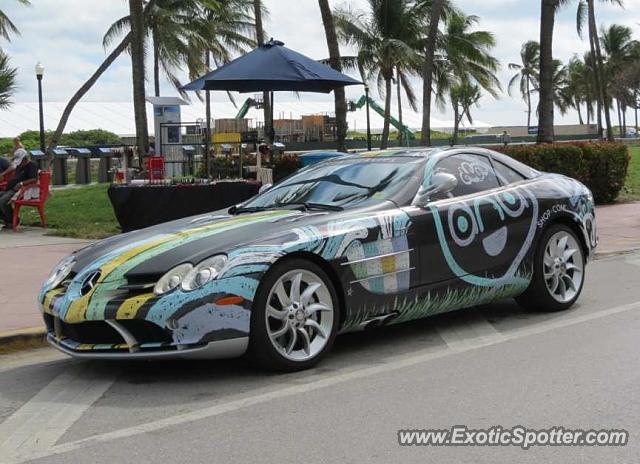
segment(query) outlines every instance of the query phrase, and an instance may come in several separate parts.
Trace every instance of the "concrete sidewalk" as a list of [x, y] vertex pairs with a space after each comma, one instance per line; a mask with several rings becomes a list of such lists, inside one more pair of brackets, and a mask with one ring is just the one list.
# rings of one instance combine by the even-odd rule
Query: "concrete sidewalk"
[[4, 231], [0, 232], [0, 339], [8, 335], [19, 338], [25, 335], [29, 329], [42, 327], [41, 317], [37, 309], [36, 298], [41, 285], [58, 261], [70, 253], [86, 245], [87, 241], [48, 236], [45, 235], [46, 231], [38, 228], [20, 228], [19, 232]]
[[[30, 334], [42, 334], [42, 324], [35, 300], [41, 285], [57, 262], [69, 253], [86, 245], [86, 241], [46, 236], [42, 229], [22, 228], [18, 233], [0, 232], [0, 346], [7, 340], [11, 340], [29, 338]], [[598, 255], [606, 255], [626, 252], [640, 248], [640, 202], [636, 202], [597, 207], [597, 217], [600, 240]]]
[[640, 202], [633, 202], [597, 207], [596, 218], [600, 240], [597, 252], [598, 255], [614, 254], [633, 250], [640, 249]]

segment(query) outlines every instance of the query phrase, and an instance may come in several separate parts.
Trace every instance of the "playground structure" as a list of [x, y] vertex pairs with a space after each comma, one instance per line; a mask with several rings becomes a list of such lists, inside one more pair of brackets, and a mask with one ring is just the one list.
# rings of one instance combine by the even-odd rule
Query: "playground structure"
[[[218, 119], [214, 121], [212, 138], [215, 154], [221, 154], [227, 152], [232, 144], [234, 152], [240, 144], [253, 144], [266, 139], [264, 124], [251, 119], [245, 118], [252, 108], [261, 109], [265, 106], [261, 95], [255, 95], [246, 99], [233, 119]], [[314, 114], [312, 115], [304, 115], [297, 119], [293, 118], [287, 118], [282, 115], [273, 121], [275, 136], [275, 142], [285, 143], [290, 142], [331, 142], [336, 140], [337, 134], [337, 122], [335, 117], [324, 114]]]
[[[392, 114], [390, 117], [390, 124], [397, 129], [399, 133], [403, 134], [403, 138], [406, 140], [415, 140], [415, 133], [407, 126], [400, 123]], [[349, 111], [354, 112], [364, 107], [367, 103], [367, 98], [364, 94], [357, 102], [349, 101]], [[384, 118], [385, 114], [385, 110], [374, 100], [368, 97], [369, 107]]]
[[263, 100], [261, 96], [255, 96], [252, 98], [247, 98], [241, 107], [238, 113], [234, 119], [244, 119], [247, 114], [251, 108], [261, 109], [265, 106]]

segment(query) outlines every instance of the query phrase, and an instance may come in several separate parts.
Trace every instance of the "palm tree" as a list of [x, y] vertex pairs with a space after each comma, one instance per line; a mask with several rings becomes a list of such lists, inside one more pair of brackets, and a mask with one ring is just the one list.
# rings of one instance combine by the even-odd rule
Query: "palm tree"
[[0, 50], [0, 110], [4, 110], [9, 108], [12, 105], [11, 98], [15, 90], [17, 85], [16, 83], [17, 69], [10, 66], [9, 61], [9, 57]]
[[582, 115], [582, 105], [587, 105], [587, 113], [589, 113], [590, 100], [591, 96], [591, 79], [590, 70], [586, 64], [577, 56], [573, 56], [566, 68], [567, 73], [566, 78], [566, 85], [565, 92], [570, 102], [570, 106], [574, 108], [578, 114], [579, 124], [582, 125], [585, 123]]
[[584, 87], [586, 108], [587, 124], [591, 124], [592, 121], [597, 121], [596, 111], [598, 99], [596, 87], [595, 68], [595, 59], [589, 50], [584, 55], [582, 61], [584, 64], [585, 72], [581, 79]]
[[454, 145], [458, 144], [459, 125], [466, 116], [469, 123], [473, 125], [473, 119], [471, 115], [471, 107], [477, 104], [481, 97], [481, 91], [479, 86], [468, 82], [462, 82], [453, 85], [449, 90], [449, 98], [454, 111], [454, 129], [452, 143]]
[[[130, 47], [132, 39], [132, 34], [130, 31], [119, 43], [105, 59], [96, 70], [89, 78], [76, 92], [71, 98], [67, 104], [62, 114], [56, 130], [50, 139], [47, 147], [49, 151], [57, 145], [63, 133], [70, 116], [77, 104], [92, 87], [117, 58], [120, 56]], [[156, 0], [149, 0], [144, 7], [144, 15], [147, 16], [155, 4]]]
[[132, 68], [133, 97], [138, 153], [140, 162], [148, 154], [149, 142], [146, 107], [145, 76], [145, 22], [143, 4], [143, 0], [129, 0], [129, 5], [131, 28], [131, 47], [130, 45]]
[[447, 96], [452, 104], [455, 116], [454, 139], [457, 140], [457, 127], [466, 114], [469, 119], [468, 109], [480, 98], [481, 88], [496, 98], [501, 88], [496, 73], [499, 67], [499, 61], [490, 54], [496, 43], [495, 37], [489, 31], [474, 30], [479, 21], [478, 17], [474, 15], [466, 15], [460, 11], [451, 11], [446, 18], [446, 29], [438, 41], [438, 47], [435, 58], [435, 76], [437, 92], [436, 98], [438, 102], [442, 107]]
[[[19, 35], [20, 33], [17, 27], [5, 13], [1, 8], [0, 11], [0, 37], [6, 39], [4, 40], [10, 41], [12, 35]], [[30, 0], [16, 0], [21, 4], [28, 6], [31, 5]]]
[[606, 60], [603, 72], [607, 85], [604, 86], [607, 95], [613, 96], [616, 101], [620, 134], [623, 138], [626, 134], [626, 109], [632, 102], [632, 94], [629, 89], [622, 85], [619, 78], [620, 73], [627, 67], [639, 58], [636, 54], [636, 50], [640, 48], [640, 44], [636, 41], [632, 39], [632, 30], [626, 26], [614, 24], [608, 28], [601, 31], [601, 46], [605, 53]]
[[628, 100], [628, 106], [634, 110], [635, 118], [635, 128], [638, 132], [639, 126], [638, 112], [640, 109], [640, 45], [637, 51], [637, 59], [632, 63], [624, 68], [615, 78], [617, 84], [616, 87], [622, 87]]
[[368, 0], [368, 12], [362, 12], [340, 9], [335, 12], [334, 16], [339, 39], [347, 45], [355, 47], [358, 51], [357, 60], [366, 80], [377, 81], [379, 92], [385, 99], [384, 125], [382, 134], [381, 149], [388, 146], [391, 110], [392, 85], [396, 68], [415, 69], [419, 66], [420, 58], [414, 47], [419, 26], [418, 19], [408, 0]]
[[[247, 36], [254, 31], [250, 12], [251, 0], [158, 0], [145, 19], [145, 32], [151, 38], [153, 57], [153, 71], [155, 95], [160, 97], [160, 75], [162, 70], [168, 79], [184, 98], [188, 98], [185, 92], [181, 90], [183, 85], [177, 77], [177, 71], [186, 67], [190, 77], [197, 77], [207, 70], [205, 50], [209, 50], [216, 62], [223, 63], [229, 61], [233, 53], [244, 52], [247, 46], [255, 46], [255, 42]], [[130, 16], [125, 16], [112, 24], [105, 34], [103, 43], [106, 48], [124, 32], [130, 30]]]
[[508, 68], [517, 72], [510, 80], [508, 86], [508, 91], [511, 96], [513, 89], [519, 82], [519, 89], [522, 96], [527, 105], [527, 127], [531, 127], [531, 116], [532, 112], [531, 95], [532, 91], [538, 86], [540, 58], [540, 44], [536, 41], [529, 41], [522, 45], [521, 54], [521, 63], [509, 63]]
[[[9, 63], [9, 57], [0, 49], [0, 110], [4, 110], [11, 106], [11, 98], [17, 87], [16, 79], [17, 75], [17, 69], [11, 67]], [[10, 42], [12, 34], [19, 35], [19, 30], [1, 8], [0, 11], [0, 37]], [[28, 6], [30, 5], [30, 0], [16, 0], [22, 4]]]
[[[188, 33], [182, 28], [182, 40], [188, 40], [189, 55], [182, 56], [184, 63], [179, 66], [187, 69], [191, 78], [208, 70], [205, 50], [208, 50], [216, 63], [228, 61], [233, 53], [240, 51], [242, 46], [254, 46], [254, 41], [245, 36], [253, 31], [253, 21], [250, 15], [252, 0], [147, 0], [144, 8], [145, 24], [148, 24], [153, 14], [157, 14], [156, 3], [161, 1], [165, 9], [174, 8], [178, 17], [185, 17], [185, 11], [191, 11], [195, 14], [189, 18], [190, 24]], [[54, 147], [58, 142], [75, 106], [116, 59], [131, 47], [131, 32], [128, 32], [89, 79], [72, 97], [64, 111], [54, 134], [50, 140], [49, 148]], [[119, 31], [125, 32], [130, 26], [128, 15], [112, 25], [105, 38], [107, 44], [114, 40]], [[177, 80], [173, 85], [178, 85]], [[170, 63], [167, 59], [169, 69]]]
[[[605, 86], [604, 67], [604, 62], [601, 49], [601, 44], [598, 35], [597, 23], [595, 13], [595, 0], [580, 0], [578, 5], [577, 24], [578, 33], [581, 37], [585, 20], [587, 21], [589, 34], [590, 49], [591, 53], [594, 58], [596, 90], [597, 94], [599, 130], [602, 138], [602, 132], [601, 113], [604, 113], [607, 132], [607, 138], [613, 142], [614, 139], [609, 109], [611, 105], [609, 99]], [[623, 6], [623, 0], [600, 0], [604, 2]]]
[[[424, 63], [422, 72], [423, 86], [423, 114], [421, 140], [422, 145], [427, 146], [431, 146], [431, 127], [430, 123], [433, 83], [434, 70], [434, 60], [437, 44], [437, 38], [439, 30], [439, 25], [443, 11], [445, 7], [445, 0], [432, 0], [430, 6], [428, 28], [428, 32], [424, 49]], [[422, 1], [423, 5], [427, 3]]]
[[[270, 93], [265, 91], [263, 94], [263, 103], [264, 125], [265, 133], [269, 142], [273, 143], [274, 135], [271, 104], [272, 105]], [[263, 17], [264, 9], [261, 0], [253, 0], [254, 6], [254, 13], [257, 45], [260, 46], [264, 45], [265, 41], [265, 33], [263, 25]]]
[[555, 66], [553, 56], [553, 40], [555, 24], [555, 18], [557, 11], [570, 0], [541, 0], [540, 43], [540, 67], [539, 90], [540, 99], [538, 109], [539, 119], [537, 141], [539, 143], [552, 143], [554, 140], [554, 94], [553, 83]]
[[553, 101], [555, 106], [563, 116], [573, 105], [572, 95], [569, 91], [569, 69], [559, 60], [554, 60], [553, 77], [552, 81], [553, 97]]
[[[318, 0], [319, 6], [324, 27], [329, 54], [330, 67], [342, 73], [342, 67], [341, 58], [337, 33], [333, 16], [328, 0]], [[345, 143], [347, 130], [347, 108], [345, 92], [345, 88], [339, 88], [334, 91], [338, 146], [337, 150], [343, 152], [347, 151]]]

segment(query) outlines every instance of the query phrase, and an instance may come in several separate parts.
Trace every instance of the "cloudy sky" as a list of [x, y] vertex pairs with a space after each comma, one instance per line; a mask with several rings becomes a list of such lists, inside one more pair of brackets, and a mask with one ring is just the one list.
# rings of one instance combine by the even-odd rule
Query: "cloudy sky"
[[[32, 0], [33, 6], [27, 9], [12, 0], [2, 0], [2, 8], [22, 31], [22, 36], [14, 38], [13, 43], [1, 45], [11, 54], [13, 64], [19, 68], [19, 90], [15, 98], [19, 102], [32, 102], [36, 100], [35, 62], [40, 61], [46, 66], [45, 97], [48, 101], [66, 101], [105, 57], [105, 51], [102, 47], [102, 35], [110, 23], [127, 13], [127, 2], [123, 0]], [[494, 32], [497, 40], [495, 54], [502, 63], [500, 77], [505, 86], [509, 78], [508, 63], [518, 60], [522, 42], [538, 38], [540, 0], [456, 0], [457, 5], [468, 14], [478, 15], [481, 19], [480, 28]], [[264, 0], [271, 13], [266, 25], [269, 34], [285, 42], [287, 46], [315, 58], [324, 58], [327, 54], [317, 0]], [[119, 59], [101, 79], [86, 97], [86, 101], [131, 101], [130, 70], [130, 58], [126, 56]], [[475, 111], [476, 119], [495, 124], [524, 124], [526, 120], [524, 103], [517, 97], [511, 98], [505, 92], [499, 101], [486, 96]], [[588, 44], [577, 37], [575, 25], [575, 2], [559, 14], [556, 30], [555, 56], [566, 61], [575, 53], [583, 54]], [[640, 39], [640, 0], [625, 0], [626, 9], [604, 4], [598, 5], [598, 21], [604, 24], [621, 23], [633, 27], [636, 38]], [[350, 5], [355, 8], [364, 7], [367, 0], [333, 0], [333, 6]], [[560, 122], [572, 123], [577, 121], [576, 114], [568, 114]], [[163, 94], [171, 95], [176, 92], [166, 82], [163, 87]], [[302, 98], [306, 101], [328, 97], [306, 94]], [[349, 97], [359, 97], [361, 89], [349, 89]], [[447, 120], [452, 117], [445, 110], [436, 116]], [[296, 99], [292, 95], [287, 94], [277, 97], [284, 100]], [[224, 95], [214, 97], [222, 99]]]

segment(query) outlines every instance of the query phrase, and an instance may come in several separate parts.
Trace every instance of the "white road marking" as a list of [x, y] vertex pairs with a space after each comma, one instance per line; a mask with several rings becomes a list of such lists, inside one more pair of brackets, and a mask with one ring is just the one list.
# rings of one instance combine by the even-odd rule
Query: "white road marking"
[[96, 369], [91, 370], [87, 364], [76, 364], [66, 369], [19, 409], [0, 424], [0, 456], [23, 456], [38, 452], [48, 452], [56, 443], [93, 403], [100, 398], [113, 383], [117, 376], [103, 377], [96, 378]]
[[626, 263], [634, 265], [640, 267], [640, 256], [634, 255], [633, 256], [626, 259], [625, 260]]
[[530, 327], [515, 329], [507, 333], [484, 337], [482, 343], [474, 345], [455, 345], [448, 349], [432, 347], [409, 357], [403, 356], [393, 357], [375, 366], [336, 374], [308, 383], [295, 385], [208, 407], [187, 413], [78, 440], [55, 446], [50, 450], [10, 457], [5, 462], [9, 464], [19, 464], [32, 460], [67, 453], [91, 446], [152, 432], [166, 428], [209, 418], [294, 395], [301, 394], [383, 373], [394, 371], [437, 359], [542, 333], [640, 309], [640, 301], [633, 303], [582, 315], [565, 317], [546, 321]]
[[0, 355], [0, 373], [1, 373], [18, 368], [22, 368], [34, 365], [58, 361], [71, 363], [71, 358], [51, 348], [40, 348], [31, 350], [3, 355]]
[[475, 311], [475, 314], [464, 315], [464, 320], [451, 319], [445, 324], [443, 323], [436, 328], [437, 332], [450, 349], [457, 349], [472, 348], [482, 346], [488, 341], [490, 342], [501, 339], [504, 336], [490, 323], [486, 319], [480, 312]]

